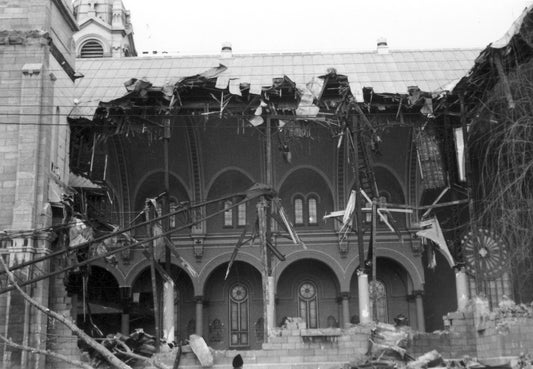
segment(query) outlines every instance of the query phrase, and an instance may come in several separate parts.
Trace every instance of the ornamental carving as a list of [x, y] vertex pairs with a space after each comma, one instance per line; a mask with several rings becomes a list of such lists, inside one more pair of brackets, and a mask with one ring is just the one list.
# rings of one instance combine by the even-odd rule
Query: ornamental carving
[[47, 32], [39, 30], [22, 31], [16, 30], [4, 30], [0, 32], [0, 45], [23, 45], [39, 43], [42, 45], [48, 45], [50, 38]]

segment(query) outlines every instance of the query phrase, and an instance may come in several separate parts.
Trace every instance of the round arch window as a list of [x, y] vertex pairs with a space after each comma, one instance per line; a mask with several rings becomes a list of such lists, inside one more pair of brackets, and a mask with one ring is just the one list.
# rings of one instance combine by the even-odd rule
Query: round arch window
[[83, 58], [102, 58], [104, 53], [103, 47], [101, 43], [95, 39], [91, 39], [91, 40], [86, 41], [82, 46], [80, 50], [80, 57]]

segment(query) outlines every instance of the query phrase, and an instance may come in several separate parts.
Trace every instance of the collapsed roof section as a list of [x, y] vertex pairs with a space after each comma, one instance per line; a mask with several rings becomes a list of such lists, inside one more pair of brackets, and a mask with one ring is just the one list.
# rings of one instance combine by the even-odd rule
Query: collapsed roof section
[[[449, 89], [452, 96], [462, 96], [466, 104], [464, 111], [469, 112], [469, 118], [475, 117], [478, 113], [483, 104], [478, 103], [484, 101], [489, 93], [500, 80], [503, 84], [509, 108], [514, 108], [515, 103], [511, 94], [507, 77], [508, 73], [521, 65], [525, 64], [533, 58], [533, 3], [527, 7], [511, 26], [504, 36], [490, 44], [480, 53], [470, 71]], [[448, 104], [452, 105], [458, 102], [452, 98]]]
[[[358, 103], [380, 103], [380, 97], [385, 97], [378, 109], [383, 109], [385, 102], [400, 101], [409, 94], [409, 90], [418, 90], [430, 93], [441, 91], [451, 82], [465, 75], [479, 51], [474, 49], [465, 50], [455, 49], [451, 50], [410, 51], [393, 51], [383, 54], [373, 52], [347, 53], [310, 53], [234, 55], [230, 58], [210, 56], [106, 59], [94, 59], [78, 60], [77, 66], [86, 77], [78, 83], [76, 90], [77, 104], [70, 115], [71, 119], [85, 118], [92, 121], [96, 109], [101, 101], [124, 103], [130, 95], [124, 96], [124, 82], [133, 78], [146, 82], [148, 93], [160, 92], [168, 97], [171, 89], [178, 92], [182, 100], [190, 103], [210, 101], [208, 111], [225, 102], [211, 100], [211, 93], [220, 101], [222, 92], [234, 99], [249, 102], [251, 97], [274, 93], [283, 98], [281, 102], [288, 103], [290, 95], [302, 105], [298, 106], [289, 105], [296, 115], [314, 115], [317, 107], [324, 112], [334, 107], [336, 98], [332, 98], [332, 93], [338, 96], [341, 89], [348, 88]], [[329, 76], [327, 85], [325, 76]], [[323, 92], [325, 100], [321, 101]], [[282, 110], [287, 106], [281, 105]]]

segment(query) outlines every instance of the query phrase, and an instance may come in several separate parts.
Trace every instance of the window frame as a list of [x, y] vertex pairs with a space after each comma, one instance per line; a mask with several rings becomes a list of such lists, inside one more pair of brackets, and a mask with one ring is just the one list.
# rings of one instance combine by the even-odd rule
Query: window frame
[[[305, 218], [307, 221], [307, 225], [310, 226], [316, 226], [319, 224], [318, 215], [318, 206], [320, 201], [320, 197], [315, 193], [309, 193], [306, 197], [306, 209], [307, 213]], [[311, 221], [311, 200], [315, 200], [315, 221]]]
[[[250, 321], [250, 288], [245, 283], [237, 282], [232, 284], [227, 293], [228, 299], [228, 315], [229, 313], [228, 322], [228, 336], [229, 346], [232, 348], [239, 348], [250, 347], [251, 343], [250, 340], [251, 336]], [[237, 300], [232, 296], [232, 292], [237, 287], [242, 287], [246, 292], [245, 297], [241, 300]], [[244, 333], [246, 336], [246, 343], [242, 343], [241, 338], [239, 338], [237, 343], [234, 343], [232, 338], [233, 334], [237, 334], [239, 337]], [[237, 319], [235, 322], [233, 315], [235, 311], [237, 315]], [[245, 328], [242, 330], [242, 323], [245, 322]], [[233, 329], [235, 323], [238, 329]], [[246, 314], [243, 320], [242, 314]]]
[[232, 228], [234, 224], [233, 217], [233, 209], [230, 207], [233, 205], [233, 201], [228, 199], [223, 202], [223, 207], [225, 211], [223, 213], [223, 227], [226, 228]]
[[[300, 194], [296, 194], [293, 198], [292, 202], [293, 208], [293, 213], [294, 225], [297, 226], [302, 226], [306, 225], [305, 220], [305, 210], [304, 208], [305, 198], [304, 196]], [[297, 205], [297, 201], [300, 205], [300, 209], [298, 209]]]

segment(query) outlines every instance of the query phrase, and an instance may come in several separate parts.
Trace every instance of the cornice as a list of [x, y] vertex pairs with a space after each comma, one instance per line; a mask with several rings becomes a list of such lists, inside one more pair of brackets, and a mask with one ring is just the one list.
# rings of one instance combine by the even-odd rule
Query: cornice
[[63, 17], [70, 27], [72, 31], [76, 32], [80, 30], [79, 29], [75, 18], [74, 17], [70, 8], [64, 1], [65, 0], [52, 0], [52, 2], [56, 5]]

